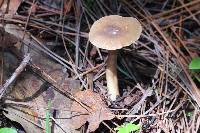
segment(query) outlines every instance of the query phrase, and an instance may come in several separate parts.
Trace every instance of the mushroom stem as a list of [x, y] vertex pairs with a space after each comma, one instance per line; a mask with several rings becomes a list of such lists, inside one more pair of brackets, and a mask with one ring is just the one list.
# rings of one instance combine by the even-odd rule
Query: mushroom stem
[[117, 71], [116, 67], [117, 63], [117, 50], [109, 50], [108, 53], [107, 65], [106, 72], [106, 78], [107, 82], [108, 94], [110, 95], [110, 99], [113, 101], [115, 101], [117, 96], [119, 95], [118, 80], [117, 75]]

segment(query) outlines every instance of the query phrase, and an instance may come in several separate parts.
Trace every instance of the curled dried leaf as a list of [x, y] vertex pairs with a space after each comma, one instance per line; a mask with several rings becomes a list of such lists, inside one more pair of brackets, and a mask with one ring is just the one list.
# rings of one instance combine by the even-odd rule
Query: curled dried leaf
[[90, 132], [94, 131], [98, 128], [100, 123], [104, 120], [110, 120], [114, 118], [114, 114], [111, 112], [103, 101], [100, 95], [90, 90], [84, 90], [86, 91], [81, 91], [75, 94], [75, 97], [81, 102], [87, 106], [87, 108], [82, 107], [80, 104], [74, 101], [72, 104], [71, 110], [72, 112], [72, 120], [74, 128], [77, 129], [81, 127], [83, 125], [88, 121], [89, 123], [88, 129]]

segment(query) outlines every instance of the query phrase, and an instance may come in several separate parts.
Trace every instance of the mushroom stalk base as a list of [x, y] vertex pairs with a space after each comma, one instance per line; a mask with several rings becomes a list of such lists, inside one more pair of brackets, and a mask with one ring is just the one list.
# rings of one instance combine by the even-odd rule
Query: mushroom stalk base
[[116, 70], [117, 62], [117, 50], [112, 50], [108, 51], [108, 58], [107, 62], [106, 75], [107, 84], [108, 92], [109, 96], [110, 94], [110, 99], [113, 101], [115, 101], [117, 96], [119, 95], [118, 81], [117, 74], [117, 68]]

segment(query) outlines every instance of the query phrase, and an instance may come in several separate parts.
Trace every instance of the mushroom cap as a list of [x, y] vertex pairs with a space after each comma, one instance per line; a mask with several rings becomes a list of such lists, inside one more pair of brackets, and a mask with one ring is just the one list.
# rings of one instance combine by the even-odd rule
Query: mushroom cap
[[128, 46], [135, 42], [135, 41], [139, 39], [140, 36], [142, 31], [142, 27], [140, 23], [136, 18], [130, 17], [124, 17], [117, 15], [109, 15], [111, 16], [106, 16], [99, 19], [100, 20], [95, 21], [90, 30], [89, 35], [89, 41], [94, 45], [99, 48], [110, 50], [113, 50], [120, 49], [123, 47]]

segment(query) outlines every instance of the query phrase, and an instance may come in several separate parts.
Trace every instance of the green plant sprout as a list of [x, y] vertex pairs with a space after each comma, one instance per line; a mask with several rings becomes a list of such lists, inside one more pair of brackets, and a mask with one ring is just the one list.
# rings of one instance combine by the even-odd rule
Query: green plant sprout
[[194, 57], [189, 65], [189, 69], [194, 70], [200, 70], [200, 57], [196, 57], [195, 59]]
[[116, 131], [118, 132], [116, 133], [128, 133], [132, 132], [137, 131], [140, 129], [140, 125], [138, 124], [126, 123], [114, 129]]
[[48, 107], [45, 114], [45, 131], [46, 133], [50, 133], [51, 132], [50, 123], [50, 112], [51, 102], [49, 99], [48, 103]]
[[186, 116], [191, 117], [192, 117], [193, 113], [192, 112], [188, 112], [187, 111]]
[[17, 133], [16, 129], [12, 128], [6, 128], [8, 127], [4, 128], [0, 128], [0, 133]]
[[199, 78], [198, 73], [200, 69], [200, 57], [195, 57], [197, 58], [193, 58], [189, 65], [189, 69], [191, 70], [193, 75], [198, 81], [199, 83], [200, 81], [200, 76]]

